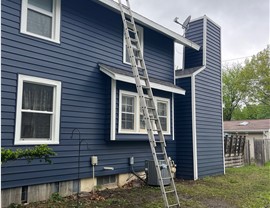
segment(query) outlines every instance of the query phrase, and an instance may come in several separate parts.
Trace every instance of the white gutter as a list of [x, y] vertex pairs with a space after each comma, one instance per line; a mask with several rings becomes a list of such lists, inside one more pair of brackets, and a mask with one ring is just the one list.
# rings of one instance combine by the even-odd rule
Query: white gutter
[[[144, 25], [152, 29], [169, 37], [174, 39], [174, 41], [185, 46], [192, 48], [198, 51], [200, 48], [201, 47], [197, 44], [172, 31], [160, 25], [137, 13], [133, 11], [133, 16], [137, 23]], [[98, 0], [94, 2], [96, 2], [112, 10], [120, 13], [120, 9], [118, 3], [112, 0]], [[123, 8], [124, 12], [128, 14], [128, 10], [125, 8]]]

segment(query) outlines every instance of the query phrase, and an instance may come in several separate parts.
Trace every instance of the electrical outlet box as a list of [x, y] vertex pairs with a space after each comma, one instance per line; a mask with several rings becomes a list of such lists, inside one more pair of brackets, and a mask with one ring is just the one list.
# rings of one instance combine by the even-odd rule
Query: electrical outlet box
[[91, 158], [91, 162], [92, 166], [94, 166], [98, 164], [98, 157], [96, 156], [92, 156]]
[[129, 159], [131, 159], [129, 161], [130, 165], [134, 165], [134, 157], [130, 157]]

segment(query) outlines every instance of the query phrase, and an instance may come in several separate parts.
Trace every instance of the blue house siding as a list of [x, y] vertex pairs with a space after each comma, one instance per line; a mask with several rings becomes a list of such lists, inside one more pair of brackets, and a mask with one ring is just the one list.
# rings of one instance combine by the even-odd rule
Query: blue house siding
[[184, 48], [184, 67], [185, 69], [190, 68], [201, 66], [202, 66], [203, 60], [203, 19], [201, 19], [196, 21], [190, 22], [189, 28], [186, 33], [185, 37], [201, 46], [199, 51], [194, 50], [187, 47]]
[[222, 95], [221, 90], [221, 73], [220, 32], [220, 28], [207, 19], [206, 29], [207, 33], [206, 40], [206, 69], [197, 75], [195, 80], [196, 86], [196, 115], [197, 137], [198, 166], [198, 174], [199, 178], [209, 175], [223, 174], [223, 154], [222, 131], [222, 103], [221, 99]]
[[[109, 120], [110, 116], [110, 79], [100, 71], [97, 64], [102, 63], [114, 66], [129, 71], [130, 66], [122, 63], [123, 49], [123, 30], [120, 15], [113, 12], [91, 1], [80, 1], [63, 0], [61, 8], [61, 43], [57, 44], [20, 33], [20, 22], [21, 8], [20, 1], [12, 0], [3, 0], [2, 5], [2, 129], [2, 146], [10, 149], [23, 148], [27, 146], [14, 146], [14, 138], [17, 89], [17, 78], [19, 74], [41, 77], [62, 82], [60, 145], [50, 145], [57, 153], [51, 165], [46, 164], [35, 161], [29, 164], [22, 160], [10, 162], [2, 166], [2, 188], [6, 188], [76, 179], [77, 175], [78, 148], [78, 137], [77, 133], [71, 140], [71, 133], [74, 128], [78, 128], [81, 133], [81, 138], [86, 140], [82, 144], [80, 178], [91, 177], [92, 168], [89, 163], [89, 157], [96, 154], [99, 158], [99, 164], [96, 168], [96, 176], [124, 173], [131, 171], [127, 160], [130, 156], [135, 156], [135, 170], [143, 170], [145, 159], [150, 158], [150, 148], [148, 142], [112, 142], [108, 140], [110, 128]], [[149, 29], [144, 29], [144, 54], [150, 77], [173, 82], [173, 40]], [[115, 171], [104, 171], [103, 166], [113, 166]], [[169, 145], [169, 151], [173, 152], [173, 141]]]
[[192, 102], [191, 95], [191, 78], [189, 77], [187, 78], [177, 79], [176, 84], [186, 90], [186, 94], [184, 96], [180, 95], [175, 95], [175, 106], [178, 106], [175, 109], [175, 127], [176, 149], [176, 156], [177, 172], [176, 176], [180, 178], [189, 179], [193, 179], [193, 154], [192, 131], [192, 111], [191, 107]]

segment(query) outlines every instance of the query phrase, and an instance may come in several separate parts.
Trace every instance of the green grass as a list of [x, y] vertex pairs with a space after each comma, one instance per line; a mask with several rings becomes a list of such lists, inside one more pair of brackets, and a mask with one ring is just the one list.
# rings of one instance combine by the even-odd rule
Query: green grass
[[[181, 207], [202, 208], [216, 207], [223, 208], [270, 208], [270, 162], [264, 167], [249, 166], [238, 168], [232, 168], [226, 169], [226, 175], [207, 177], [203, 179], [195, 181], [177, 181], [176, 183], [181, 202]], [[87, 198], [80, 199], [80, 207], [99, 208], [104, 208], [108, 207], [112, 208], [116, 207], [139, 208], [162, 208], [163, 206], [160, 189], [157, 187], [151, 187], [146, 186], [129, 189], [125, 189], [121, 188], [112, 190], [106, 190], [99, 192], [99, 195], [105, 198], [105, 200], [91, 200]], [[33, 203], [26, 206], [27, 208], [38, 207], [76, 207], [76, 202], [73, 197], [62, 198], [55, 194], [50, 200], [43, 202]]]

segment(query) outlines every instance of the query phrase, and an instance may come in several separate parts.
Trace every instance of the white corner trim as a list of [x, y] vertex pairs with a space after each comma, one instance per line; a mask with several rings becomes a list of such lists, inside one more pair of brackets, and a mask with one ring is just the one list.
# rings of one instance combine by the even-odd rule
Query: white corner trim
[[197, 180], [198, 178], [198, 168], [197, 151], [197, 141], [196, 118], [196, 107], [195, 86], [195, 76], [192, 76], [191, 79], [192, 86], [191, 84], [192, 90], [192, 130], [193, 152], [193, 162], [194, 180]]
[[[60, 136], [60, 121], [61, 99], [61, 82], [48, 79], [35, 77], [24, 75], [19, 74], [18, 76], [17, 97], [16, 120], [15, 125], [15, 132], [14, 145], [25, 145], [46, 144], [59, 144]], [[40, 112], [42, 111], [38, 111], [22, 109], [23, 87], [23, 83], [25, 82], [39, 84], [50, 86], [54, 87], [53, 96], [53, 108], [52, 112], [43, 112], [45, 113], [52, 114], [51, 127], [51, 140], [43, 139], [36, 139], [32, 138], [26, 139], [21, 140], [21, 128], [22, 112], [28, 112], [26, 111], [33, 112]]]
[[[120, 74], [114, 73], [112, 73], [102, 67], [100, 67], [100, 70], [104, 73], [111, 77], [112, 79], [129, 83], [134, 84], [136, 84], [135, 81], [134, 77], [132, 77]], [[152, 82], [150, 82], [151, 88], [152, 88], [160, 90], [174, 93], [178, 94], [185, 95], [185, 90], [183, 89], [179, 89], [164, 85]], [[143, 81], [140, 83], [144, 86], [145, 86], [145, 82]]]
[[111, 123], [110, 136], [110, 140], [115, 140], [116, 130], [116, 81], [113, 79], [111, 79]]
[[175, 140], [175, 129], [174, 122], [175, 124], [174, 110], [174, 106], [175, 108], [174, 103], [174, 95], [172, 92], [172, 140]]
[[[165, 35], [169, 37], [174, 39], [176, 42], [192, 48], [196, 50], [199, 50], [200, 48], [201, 47], [197, 44], [172, 31], [150, 20], [143, 16], [136, 13], [137, 12], [132, 11], [134, 19], [136, 20], [136, 22], [148, 27], [155, 31], [156, 31]], [[101, 4], [112, 10], [119, 12], [120, 12], [119, 4], [111, 0], [98, 0], [97, 3]], [[123, 12], [128, 13], [128, 11], [125, 7]]]
[[207, 18], [208, 17], [204, 16], [203, 21], [203, 66], [206, 66], [206, 51], [207, 41], [206, 43], [207, 39], [207, 33], [206, 35], [207, 31]]

